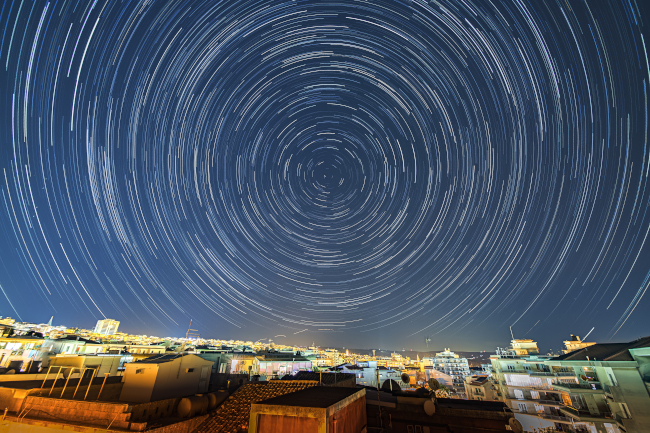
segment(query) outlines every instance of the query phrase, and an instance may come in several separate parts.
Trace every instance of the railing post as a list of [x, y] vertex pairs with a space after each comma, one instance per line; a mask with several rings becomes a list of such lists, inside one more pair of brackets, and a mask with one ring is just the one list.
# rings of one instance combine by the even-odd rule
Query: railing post
[[80, 378], [72, 398], [74, 399], [81, 383], [85, 375], [85, 371], [88, 369], [85, 367], [84, 367], [81, 374]]
[[45, 377], [43, 382], [41, 386], [41, 390], [43, 388], [48, 376], [50, 371], [52, 367], [52, 365], [49, 365], [48, 370]]
[[59, 366], [59, 369], [56, 376], [51, 389], [48, 395], [48, 396], [51, 395], [51, 394], [60, 374], [62, 370], [62, 366]]
[[70, 372], [70, 373], [66, 379], [66, 381], [63, 388], [62, 392], [60, 396], [61, 399], [63, 395], [67, 386], [68, 382], [70, 379], [73, 373], [76, 368], [77, 367], [73, 367]]
[[97, 397], [97, 399], [98, 401], [100, 397], [103, 390], [103, 389], [108, 377], [109, 377], [110, 373], [105, 373], [105, 377], [101, 387], [99, 393]]
[[84, 400], [86, 400], [87, 396], [92, 385], [93, 380], [96, 375], [97, 371], [97, 369], [93, 369], [93, 373], [90, 379], [90, 380], [86, 393], [84, 397]]

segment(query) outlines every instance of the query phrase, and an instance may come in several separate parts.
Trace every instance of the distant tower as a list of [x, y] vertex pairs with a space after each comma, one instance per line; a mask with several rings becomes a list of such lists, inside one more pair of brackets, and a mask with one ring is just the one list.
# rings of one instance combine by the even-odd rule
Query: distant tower
[[53, 317], [52, 315], [47, 324], [47, 325], [51, 327], [52, 325]]
[[375, 349], [372, 350], [373, 354], [373, 357], [375, 357]]

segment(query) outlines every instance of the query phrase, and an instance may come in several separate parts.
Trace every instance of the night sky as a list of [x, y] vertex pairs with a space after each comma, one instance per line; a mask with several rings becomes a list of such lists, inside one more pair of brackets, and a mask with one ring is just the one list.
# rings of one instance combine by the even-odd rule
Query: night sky
[[627, 341], [650, 333], [650, 211], [648, 123], [650, 10], [646, 2], [638, 0], [275, 1], [228, 1], [6, 0], [0, 13], [0, 314], [28, 321], [92, 327], [99, 318], [120, 319], [123, 332], [183, 336], [191, 318], [202, 336], [370, 348], [425, 348], [426, 335], [435, 349], [488, 350], [507, 345], [512, 325], [516, 337], [538, 339], [541, 349], [558, 348], [570, 333], [589, 336], [589, 341]]

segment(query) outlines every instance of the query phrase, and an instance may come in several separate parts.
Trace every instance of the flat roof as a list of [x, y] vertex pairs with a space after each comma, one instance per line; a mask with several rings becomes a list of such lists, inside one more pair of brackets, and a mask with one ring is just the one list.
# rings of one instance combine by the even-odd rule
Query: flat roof
[[646, 347], [650, 347], [650, 336], [644, 337], [628, 343], [600, 343], [583, 348], [574, 351], [551, 359], [551, 361], [582, 361], [588, 358], [595, 361], [635, 361], [629, 351], [631, 349]]
[[363, 392], [363, 389], [342, 387], [330, 387], [318, 386], [309, 388], [299, 391], [258, 402], [257, 404], [301, 407], [326, 408], [331, 406], [342, 400], [359, 392]]

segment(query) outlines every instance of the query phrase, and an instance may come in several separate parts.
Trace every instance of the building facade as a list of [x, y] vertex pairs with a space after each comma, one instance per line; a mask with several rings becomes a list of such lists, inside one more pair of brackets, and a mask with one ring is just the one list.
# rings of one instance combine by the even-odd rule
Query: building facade
[[96, 325], [94, 329], [94, 333], [104, 335], [112, 335], [116, 334], [120, 323], [121, 322], [110, 319], [105, 319], [103, 320], [99, 320]]
[[396, 381], [400, 381], [400, 372], [383, 366], [378, 365], [377, 361], [360, 361], [356, 364], [345, 364], [340, 367], [340, 371], [343, 373], [355, 374], [357, 385], [366, 386], [377, 388], [382, 386], [385, 381], [391, 379]]
[[493, 379], [497, 387], [498, 397], [510, 407], [526, 431], [548, 429], [582, 431], [597, 433], [618, 433], [623, 431], [650, 432], [650, 395], [648, 391], [650, 384], [650, 336], [630, 343], [597, 344], [554, 358], [537, 355], [519, 355], [513, 350], [502, 350], [490, 357], [493, 368]]
[[489, 401], [499, 401], [496, 385], [491, 381], [490, 381], [488, 376], [484, 375], [474, 375], [472, 376], [466, 376], [464, 385], [465, 387], [465, 393], [468, 400]]
[[437, 353], [434, 358], [424, 358], [423, 360], [424, 366], [429, 365], [435, 370], [451, 377], [450, 391], [460, 398], [466, 398], [465, 391], [465, 377], [471, 375], [467, 359], [465, 358], [461, 358], [449, 349], [445, 349], [445, 351]]

